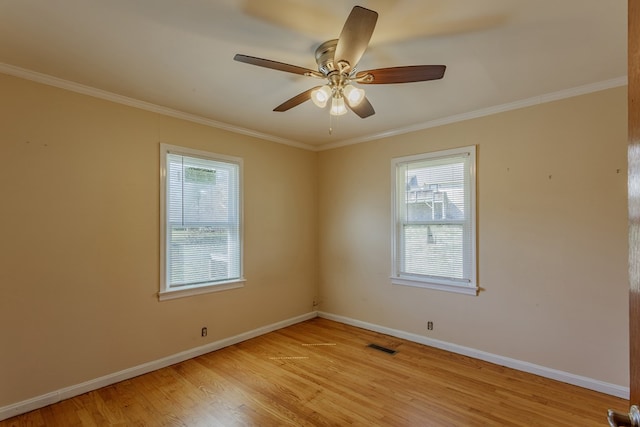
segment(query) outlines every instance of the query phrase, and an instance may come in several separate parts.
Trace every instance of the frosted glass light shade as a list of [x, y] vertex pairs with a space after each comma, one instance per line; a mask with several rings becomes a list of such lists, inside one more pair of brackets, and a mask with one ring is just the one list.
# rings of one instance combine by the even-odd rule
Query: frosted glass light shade
[[349, 84], [344, 87], [343, 92], [345, 98], [350, 106], [354, 107], [360, 104], [364, 98], [365, 94], [364, 90], [357, 88], [354, 86]]
[[331, 97], [331, 88], [327, 85], [326, 85], [311, 91], [311, 99], [314, 104], [320, 108], [324, 108]]
[[347, 109], [345, 105], [344, 98], [342, 97], [332, 97], [332, 101], [331, 105], [330, 114], [334, 116], [338, 116], [343, 115], [347, 113]]

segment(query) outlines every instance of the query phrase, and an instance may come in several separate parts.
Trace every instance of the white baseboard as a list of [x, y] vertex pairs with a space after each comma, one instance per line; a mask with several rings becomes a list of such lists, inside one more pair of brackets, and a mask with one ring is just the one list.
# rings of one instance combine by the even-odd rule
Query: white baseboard
[[317, 317], [317, 312], [312, 312], [272, 324], [188, 350], [157, 360], [153, 361], [68, 387], [0, 408], [0, 421], [18, 415], [91, 391], [162, 368], [235, 344], [298, 323]]
[[0, 421], [94, 390], [156, 370], [274, 331], [318, 316], [327, 319], [400, 338], [425, 345], [434, 347], [526, 372], [622, 398], [629, 399], [630, 392], [629, 388], [569, 373], [502, 356], [438, 340], [399, 330], [393, 329], [346, 317], [324, 312], [311, 312], [259, 328], [166, 357], [55, 391], [0, 408]]
[[555, 380], [578, 386], [625, 399], [629, 399], [630, 393], [629, 387], [613, 384], [530, 363], [450, 343], [399, 330], [389, 328], [346, 317], [324, 312], [318, 312], [318, 316], [324, 318], [357, 327], [385, 334], [410, 341], [478, 359]]

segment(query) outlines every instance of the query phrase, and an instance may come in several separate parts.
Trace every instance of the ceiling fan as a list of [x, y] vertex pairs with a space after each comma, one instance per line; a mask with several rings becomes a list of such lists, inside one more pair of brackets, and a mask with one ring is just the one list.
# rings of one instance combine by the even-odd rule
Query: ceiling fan
[[363, 119], [375, 114], [375, 110], [366, 97], [364, 91], [353, 84], [387, 84], [416, 82], [442, 79], [446, 65], [422, 65], [391, 67], [360, 71], [356, 70], [357, 65], [368, 46], [378, 18], [377, 12], [356, 5], [350, 13], [338, 38], [324, 42], [315, 50], [315, 58], [318, 65], [318, 71], [275, 61], [239, 54], [234, 55], [234, 60], [245, 63], [277, 70], [326, 80], [326, 84], [309, 89], [297, 95], [278, 106], [273, 110], [280, 112], [286, 111], [310, 99], [319, 107], [323, 108], [331, 101], [330, 114], [335, 116], [347, 113], [347, 107]]

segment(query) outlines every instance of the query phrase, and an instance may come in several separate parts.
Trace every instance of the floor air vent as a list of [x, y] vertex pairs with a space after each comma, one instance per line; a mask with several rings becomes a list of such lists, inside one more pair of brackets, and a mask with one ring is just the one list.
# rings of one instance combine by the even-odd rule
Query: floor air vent
[[371, 343], [373, 344], [369, 344], [368, 347], [371, 348], [393, 355], [397, 353], [395, 350], [388, 348], [375, 344]]

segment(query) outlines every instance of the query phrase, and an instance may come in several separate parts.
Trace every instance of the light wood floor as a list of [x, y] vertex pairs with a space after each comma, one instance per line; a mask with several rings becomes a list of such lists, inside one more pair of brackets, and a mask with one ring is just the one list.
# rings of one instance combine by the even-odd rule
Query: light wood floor
[[[628, 412], [628, 401], [380, 334], [317, 318], [163, 369], [107, 387], [1, 422], [0, 427], [15, 426], [310, 426], [316, 425], [403, 426], [605, 426], [607, 408]], [[397, 350], [395, 356], [366, 347], [370, 342]]]

